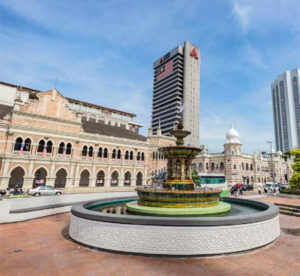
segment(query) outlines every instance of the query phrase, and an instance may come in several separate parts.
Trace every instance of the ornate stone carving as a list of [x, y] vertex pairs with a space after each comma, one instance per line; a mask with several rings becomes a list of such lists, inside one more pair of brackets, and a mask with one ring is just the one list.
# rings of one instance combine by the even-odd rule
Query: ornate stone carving
[[280, 233], [279, 220], [278, 216], [266, 221], [239, 225], [200, 227], [202, 226], [188, 227], [179, 227], [157, 226], [138, 225], [111, 223], [83, 219], [72, 215], [69, 233], [73, 239], [84, 244], [104, 249], [135, 253], [155, 254], [178, 255], [199, 255], [229, 253], [243, 251], [259, 247], [270, 243], [276, 239]]

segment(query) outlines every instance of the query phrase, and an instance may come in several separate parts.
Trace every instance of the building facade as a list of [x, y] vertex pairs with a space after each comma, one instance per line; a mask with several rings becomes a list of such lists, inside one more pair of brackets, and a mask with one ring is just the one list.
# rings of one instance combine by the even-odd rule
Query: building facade
[[[139, 125], [132, 120], [136, 115], [67, 98], [55, 89], [43, 92], [10, 84], [1, 83], [0, 94], [2, 101], [0, 105], [0, 189], [13, 188], [16, 184], [26, 190], [38, 185], [48, 185], [64, 188], [69, 191], [131, 190], [146, 183], [150, 176], [156, 172], [165, 170], [166, 160], [161, 156], [157, 155], [159, 147], [175, 144], [175, 139], [161, 134], [160, 130], [154, 135], [149, 129], [149, 138], [138, 134]], [[13, 93], [13, 97], [8, 93]]]
[[170, 132], [178, 122], [179, 114], [183, 104], [183, 122], [186, 130], [191, 131], [191, 135], [185, 138], [185, 144], [192, 146], [199, 146], [199, 118], [200, 114], [199, 110], [200, 102], [200, 50], [189, 42], [185, 41], [183, 46], [178, 46], [173, 49], [162, 57], [155, 61], [153, 65], [154, 71], [153, 97], [152, 108], [152, 124], [153, 132], [156, 133], [157, 128], [160, 126], [163, 135], [169, 135]]
[[277, 77], [271, 85], [271, 90], [273, 109], [273, 116], [275, 137], [276, 151], [287, 152], [296, 147], [300, 147], [300, 112], [299, 91], [299, 87], [300, 69], [295, 69], [293, 70], [284, 72], [283, 74], [277, 76]]
[[257, 153], [255, 151], [253, 155], [242, 153], [242, 146], [238, 132], [232, 126], [226, 135], [226, 141], [224, 145], [224, 152], [220, 153], [209, 153], [206, 147], [204, 145], [202, 151], [194, 161], [193, 165], [199, 172], [208, 173], [220, 173], [225, 175], [229, 186], [241, 183], [244, 184], [253, 184], [255, 188], [259, 183], [262, 185], [267, 182], [273, 182], [272, 175], [274, 175], [276, 183], [287, 183], [292, 174], [292, 160], [288, 159], [286, 161], [281, 151], [268, 153], [261, 152]]

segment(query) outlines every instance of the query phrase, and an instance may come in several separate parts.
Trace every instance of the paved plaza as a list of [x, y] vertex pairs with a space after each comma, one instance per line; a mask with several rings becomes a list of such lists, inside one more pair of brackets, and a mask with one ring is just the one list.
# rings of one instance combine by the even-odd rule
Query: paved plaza
[[[0, 275], [129, 275], [236, 275], [300, 275], [300, 232], [294, 231], [290, 232], [286, 229], [300, 229], [300, 218], [280, 214], [281, 234], [278, 240], [264, 248], [247, 253], [224, 256], [199, 258], [160, 258], [108, 253], [84, 247], [68, 240], [67, 234], [70, 217], [70, 213], [66, 213], [24, 222], [0, 225]], [[272, 198], [262, 198], [269, 202], [281, 201], [299, 204], [300, 200], [296, 200]]]

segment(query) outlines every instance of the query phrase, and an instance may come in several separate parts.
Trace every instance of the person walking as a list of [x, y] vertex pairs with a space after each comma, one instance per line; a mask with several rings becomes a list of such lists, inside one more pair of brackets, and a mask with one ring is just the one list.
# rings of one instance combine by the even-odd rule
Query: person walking
[[258, 187], [258, 192], [260, 196], [261, 193], [261, 186], [259, 182]]

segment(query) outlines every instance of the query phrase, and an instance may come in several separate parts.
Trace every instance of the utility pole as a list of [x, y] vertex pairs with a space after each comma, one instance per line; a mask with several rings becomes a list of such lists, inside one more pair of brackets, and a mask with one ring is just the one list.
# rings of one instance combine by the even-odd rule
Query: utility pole
[[273, 169], [273, 164], [274, 166], [273, 162], [273, 158], [272, 145], [273, 142], [271, 141], [267, 141], [268, 144], [270, 144], [270, 148], [271, 162], [271, 175], [273, 183], [273, 187], [275, 184], [275, 179]]

